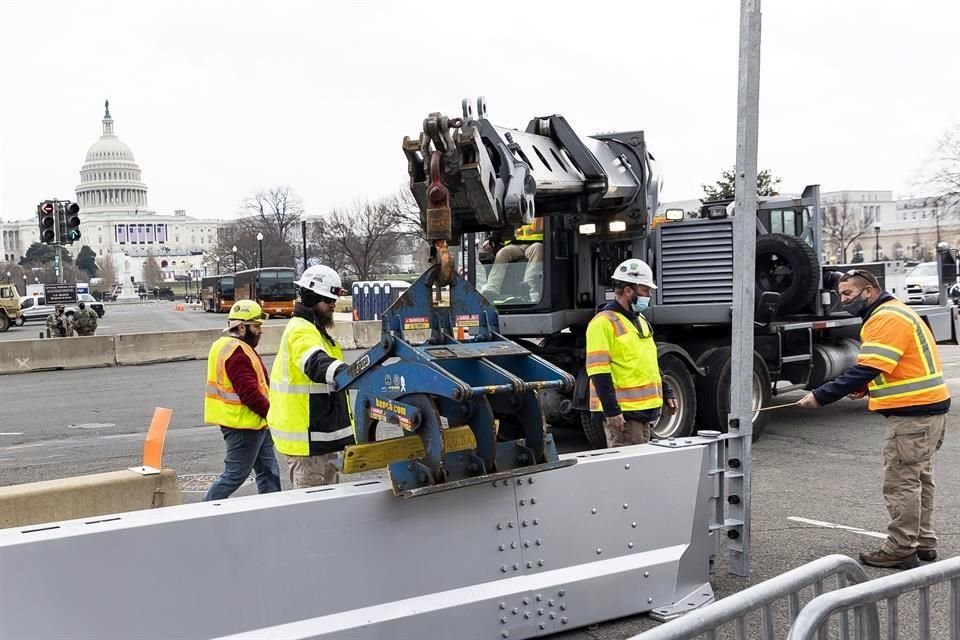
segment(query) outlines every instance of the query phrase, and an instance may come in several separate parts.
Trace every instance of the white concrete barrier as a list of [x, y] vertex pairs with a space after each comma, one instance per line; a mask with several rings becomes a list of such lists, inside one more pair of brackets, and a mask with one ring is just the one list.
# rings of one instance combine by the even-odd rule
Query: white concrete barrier
[[114, 336], [77, 337], [4, 341], [0, 343], [0, 374], [19, 373], [56, 369], [74, 369], [113, 366], [116, 364], [115, 355]]
[[374, 321], [356, 321], [352, 323], [355, 346], [359, 349], [367, 349], [376, 345], [380, 340], [381, 336], [382, 322], [378, 320]]
[[130, 365], [207, 358], [212, 342], [225, 334], [219, 329], [209, 329], [205, 330], [183, 331], [137, 334], [123, 334], [115, 336], [116, 361], [117, 365]]
[[182, 498], [175, 471], [163, 468], [159, 474], [144, 475], [127, 470], [0, 487], [0, 529], [119, 513], [182, 504]]

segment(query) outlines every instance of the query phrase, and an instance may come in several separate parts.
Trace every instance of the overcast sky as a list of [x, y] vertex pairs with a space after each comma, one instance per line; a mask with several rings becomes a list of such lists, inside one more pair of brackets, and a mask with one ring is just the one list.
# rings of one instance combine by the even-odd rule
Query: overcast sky
[[[149, 189], [149, 207], [165, 214], [181, 208], [198, 217], [232, 217], [245, 193], [284, 183], [301, 195], [310, 214], [395, 191], [407, 178], [401, 138], [418, 134], [423, 117], [433, 110], [459, 116], [461, 97], [485, 95], [495, 125], [523, 128], [532, 116], [561, 112], [580, 134], [642, 128], [663, 172], [665, 201], [700, 197], [700, 186], [734, 163], [739, 3], [733, 0], [591, 2], [439, 2], [178, 2], [0, 1], [0, 135], [0, 219], [31, 217], [39, 199], [73, 197], [86, 151], [100, 136], [104, 100], [109, 98], [118, 136], [132, 148]], [[920, 192], [915, 179], [943, 131], [960, 120], [959, 46], [960, 1], [885, 2], [881, 0], [768, 0], [763, 3], [759, 164], [783, 178], [783, 191], [800, 191], [805, 184], [820, 183], [826, 189], [891, 189], [900, 194]]]

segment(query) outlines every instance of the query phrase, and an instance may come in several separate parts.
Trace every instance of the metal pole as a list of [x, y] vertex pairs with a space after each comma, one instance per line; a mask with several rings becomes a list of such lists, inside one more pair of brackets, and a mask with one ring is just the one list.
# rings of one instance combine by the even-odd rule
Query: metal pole
[[308, 257], [307, 256], [307, 224], [305, 220], [301, 220], [302, 245], [303, 265], [303, 270], [306, 270]]
[[58, 244], [57, 247], [58, 260], [59, 264], [58, 269], [58, 283], [63, 285], [64, 281], [64, 270], [63, 251], [63, 246]]
[[750, 559], [751, 452], [753, 404], [753, 367], [757, 184], [757, 165], [761, 17], [760, 0], [741, 0], [739, 51], [739, 86], [738, 91], [734, 234], [734, 286], [731, 349], [731, 409], [726, 476], [728, 480], [727, 495], [731, 498], [728, 521], [728, 564], [730, 573], [741, 576], [749, 575]]
[[879, 262], [880, 260], [879, 234], [879, 227], [875, 227], [875, 260]]
[[259, 268], [263, 270], [263, 260], [262, 243], [262, 239], [259, 239], [258, 242], [259, 264]]

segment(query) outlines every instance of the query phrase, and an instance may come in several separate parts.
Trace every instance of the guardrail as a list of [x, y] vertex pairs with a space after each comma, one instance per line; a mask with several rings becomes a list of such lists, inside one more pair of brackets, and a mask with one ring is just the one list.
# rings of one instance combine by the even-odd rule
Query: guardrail
[[[775, 627], [774, 605], [785, 598], [788, 604], [790, 623], [796, 620], [801, 611], [802, 590], [812, 587], [814, 596], [811, 603], [824, 594], [826, 579], [835, 576], [837, 589], [843, 589], [850, 583], [865, 583], [868, 578], [862, 567], [848, 556], [835, 554], [816, 560], [735, 594], [636, 636], [630, 640], [690, 640], [702, 636], [714, 640], [723, 626], [734, 623], [736, 640], [746, 640], [748, 624], [759, 613], [762, 640], [773, 640]], [[862, 635], [863, 633], [877, 629], [879, 624], [876, 605], [859, 608], [854, 618], [856, 638], [875, 640], [877, 635]], [[845, 610], [842, 614], [841, 629], [846, 630], [850, 624]], [[840, 638], [846, 639], [848, 635], [842, 630]]]
[[931, 609], [930, 588], [948, 582], [948, 617], [949, 639], [960, 640], [960, 556], [880, 578], [821, 595], [810, 602], [799, 614], [791, 627], [788, 640], [811, 640], [815, 637], [826, 638], [826, 626], [837, 612], [844, 616], [849, 609], [872, 612], [869, 617], [872, 625], [866, 632], [865, 638], [880, 638], [879, 621], [875, 619], [878, 602], [886, 602], [886, 632], [883, 637], [892, 640], [900, 638], [900, 627], [899, 596], [918, 592], [918, 632], [916, 636], [919, 640], [926, 640], [946, 638], [943, 628], [932, 628], [930, 619]]

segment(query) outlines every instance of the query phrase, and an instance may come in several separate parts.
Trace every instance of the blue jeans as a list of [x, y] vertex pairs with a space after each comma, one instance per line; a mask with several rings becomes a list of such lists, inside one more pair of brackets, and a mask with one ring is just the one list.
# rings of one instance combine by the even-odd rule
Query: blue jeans
[[258, 430], [221, 427], [226, 446], [225, 467], [224, 472], [210, 487], [203, 501], [224, 499], [233, 494], [244, 482], [253, 469], [256, 473], [258, 493], [280, 492], [281, 488], [279, 469], [271, 436], [268, 428]]

